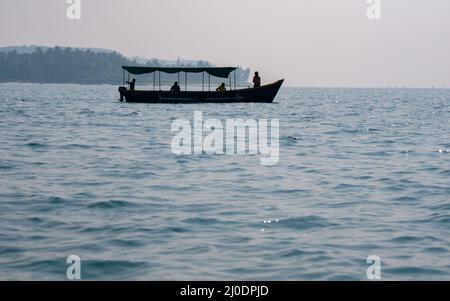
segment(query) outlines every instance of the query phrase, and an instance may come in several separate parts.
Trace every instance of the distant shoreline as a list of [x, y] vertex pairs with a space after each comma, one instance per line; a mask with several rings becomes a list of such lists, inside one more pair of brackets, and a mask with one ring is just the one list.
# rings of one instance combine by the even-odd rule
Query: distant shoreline
[[[123, 81], [123, 73], [122, 66], [169, 67], [214, 67], [215, 65], [205, 60], [186, 60], [179, 58], [174, 61], [162, 60], [154, 58], [146, 59], [137, 57], [129, 58], [116, 51], [104, 49], [59, 47], [18, 46], [16, 47], [0, 47], [0, 82], [41, 83], [68, 83], [92, 85], [108, 84], [113, 85], [121, 85]], [[250, 69], [236, 66], [236, 82], [240, 84], [247, 83], [250, 77]], [[161, 78], [161, 84], [172, 84], [177, 76], [171, 75], [166, 75]], [[202, 74], [194, 74], [189, 76], [189, 83], [202, 83]], [[153, 76], [147, 74], [138, 77], [138, 82], [147, 82], [153, 80]], [[224, 79], [211, 78], [211, 84], [215, 85]]]

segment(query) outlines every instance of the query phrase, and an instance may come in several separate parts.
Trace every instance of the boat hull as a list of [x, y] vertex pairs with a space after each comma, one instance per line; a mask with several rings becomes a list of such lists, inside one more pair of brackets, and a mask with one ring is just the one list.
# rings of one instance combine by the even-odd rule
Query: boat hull
[[159, 91], [146, 91], [140, 90], [130, 91], [123, 87], [119, 87], [119, 89], [121, 100], [126, 100], [126, 102], [149, 103], [232, 103], [251, 102], [272, 103], [284, 80], [280, 80], [274, 83], [256, 88], [241, 89], [222, 92], [213, 92], [191, 91], [181, 92]]

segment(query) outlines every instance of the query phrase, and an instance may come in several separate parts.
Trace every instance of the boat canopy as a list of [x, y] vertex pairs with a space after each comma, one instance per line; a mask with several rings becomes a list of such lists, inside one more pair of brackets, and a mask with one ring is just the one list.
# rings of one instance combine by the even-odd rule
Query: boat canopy
[[122, 66], [122, 68], [132, 74], [138, 75], [143, 74], [152, 73], [157, 71], [171, 74], [182, 72], [191, 73], [200, 73], [205, 72], [212, 76], [223, 78], [228, 78], [231, 72], [235, 71], [237, 67], [152, 67], [130, 66]]

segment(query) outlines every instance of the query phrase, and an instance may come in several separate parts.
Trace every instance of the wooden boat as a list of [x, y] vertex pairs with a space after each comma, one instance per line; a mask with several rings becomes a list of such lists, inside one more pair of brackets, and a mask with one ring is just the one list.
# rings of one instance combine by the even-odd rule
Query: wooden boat
[[[251, 102], [272, 103], [284, 81], [280, 80], [274, 83], [254, 88], [236, 89], [236, 81], [234, 76], [234, 89], [232, 89], [230, 73], [237, 69], [233, 67], [218, 67], [196, 68], [183, 68], [151, 67], [137, 67], [123, 66], [124, 74], [124, 84], [119, 89], [121, 101], [126, 100], [126, 102], [155, 103], [226, 103]], [[130, 78], [130, 74], [142, 74], [159, 72], [159, 79], [161, 72], [170, 73], [176, 73], [185, 72], [185, 91], [176, 92], [166, 91], [160, 89], [146, 90], [131, 90], [126, 87], [125, 82], [125, 71], [128, 71], [128, 78]], [[202, 73], [222, 78], [229, 78], [231, 82], [229, 86], [230, 90], [222, 92], [212, 91], [205, 91], [203, 79], [202, 91], [187, 91], [187, 73]], [[155, 75], [154, 77], [154, 88], [155, 86]]]

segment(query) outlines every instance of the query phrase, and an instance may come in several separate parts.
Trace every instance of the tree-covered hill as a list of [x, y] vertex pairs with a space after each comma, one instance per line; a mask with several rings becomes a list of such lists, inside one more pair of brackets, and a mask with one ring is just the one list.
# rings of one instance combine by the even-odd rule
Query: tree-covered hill
[[[31, 53], [24, 52], [20, 53], [15, 49], [11, 51], [0, 51], [0, 82], [22, 82], [45, 83], [68, 83], [91, 84], [122, 84], [122, 71], [121, 66], [126, 65], [161, 66], [168, 65], [164, 61], [155, 59], [148, 60], [145, 64], [139, 64], [134, 60], [129, 59], [119, 53], [112, 51], [95, 51], [88, 49], [53, 47], [55, 48], [44, 48], [38, 47]], [[178, 60], [173, 66], [199, 67], [212, 66], [209, 62], [203, 61], [185, 63]], [[249, 69], [244, 70], [240, 67], [237, 72], [237, 82], [242, 84], [247, 82], [250, 73]], [[201, 75], [197, 74], [193, 74], [189, 76], [189, 83], [201, 83]], [[169, 83], [174, 78], [162, 76], [162, 84]], [[141, 81], [150, 81], [150, 76], [142, 76]]]

